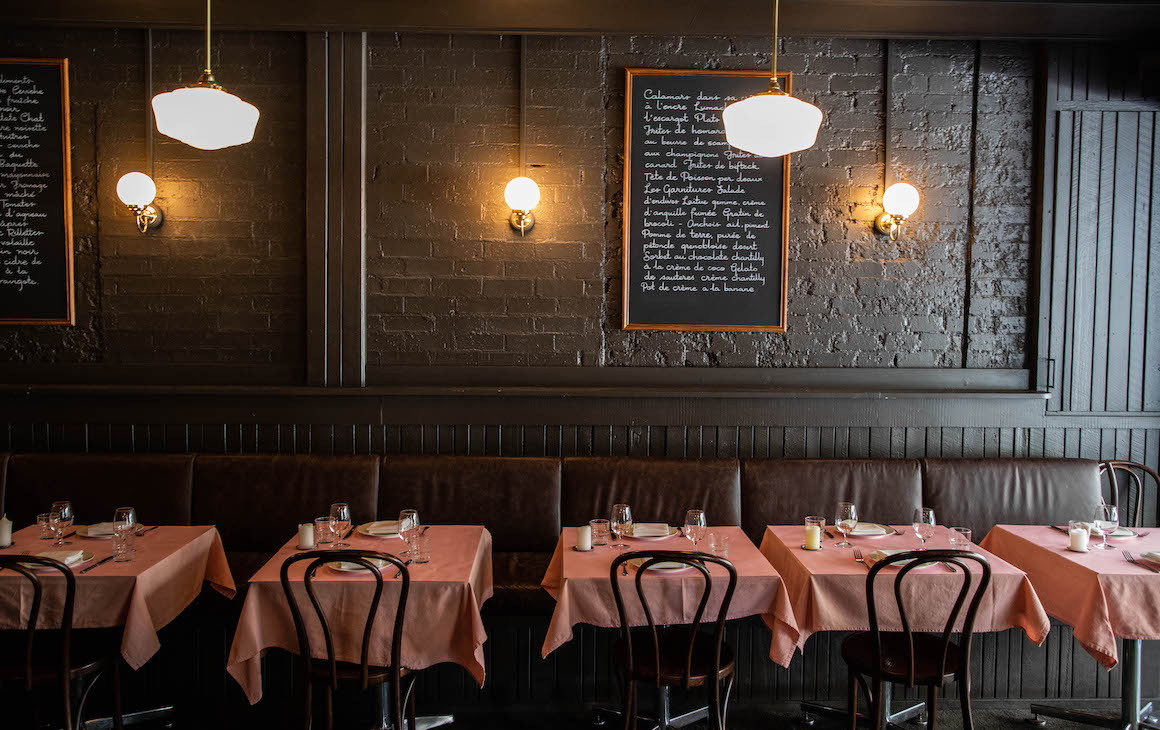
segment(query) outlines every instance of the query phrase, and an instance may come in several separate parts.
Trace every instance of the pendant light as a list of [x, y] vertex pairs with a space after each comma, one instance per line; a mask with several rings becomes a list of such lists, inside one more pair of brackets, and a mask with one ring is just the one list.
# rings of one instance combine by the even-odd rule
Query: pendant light
[[767, 91], [733, 103], [723, 110], [723, 119], [727, 141], [734, 147], [762, 157], [777, 157], [808, 148], [814, 144], [823, 116], [821, 110], [815, 106], [786, 94], [777, 82], [777, 58], [779, 1], [775, 0], [773, 8], [773, 34], [771, 79]]
[[210, 52], [211, 0], [206, 0], [205, 57], [204, 70], [196, 84], [152, 97], [152, 103], [158, 131], [168, 136], [200, 149], [212, 150], [247, 143], [252, 140], [259, 113], [256, 107], [223, 90], [216, 82], [211, 69]]

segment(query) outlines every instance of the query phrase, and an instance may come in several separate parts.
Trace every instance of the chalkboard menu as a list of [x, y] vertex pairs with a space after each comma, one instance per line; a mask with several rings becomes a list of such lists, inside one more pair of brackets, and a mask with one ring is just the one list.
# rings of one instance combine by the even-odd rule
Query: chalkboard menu
[[[623, 325], [624, 329], [746, 331], [785, 331], [786, 307], [789, 157], [761, 158], [728, 145], [720, 113], [729, 104], [767, 90], [769, 72], [749, 72], [628, 69], [626, 83], [623, 279]], [[790, 75], [778, 74], [782, 89], [790, 91]]]
[[68, 72], [66, 59], [0, 59], [0, 324], [74, 324], [71, 198], [70, 192]]

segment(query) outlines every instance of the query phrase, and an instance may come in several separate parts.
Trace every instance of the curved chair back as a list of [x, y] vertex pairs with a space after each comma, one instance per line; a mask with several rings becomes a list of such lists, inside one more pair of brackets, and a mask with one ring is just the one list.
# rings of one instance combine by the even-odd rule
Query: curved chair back
[[61, 638], [60, 676], [66, 688], [70, 665], [71, 635], [76, 587], [75, 578], [70, 568], [63, 563], [54, 559], [37, 556], [23, 555], [0, 556], [0, 569], [6, 568], [21, 575], [32, 584], [33, 595], [27, 626], [24, 630], [25, 640], [24, 684], [27, 692], [32, 690], [33, 662], [36, 632], [39, 623], [43, 594], [43, 587], [37, 569], [53, 569], [63, 574], [65, 581], [65, 598], [62, 608], [60, 624]]
[[[631, 560], [643, 560], [637, 569], [634, 583], [638, 599], [642, 606], [651, 638], [657, 681], [660, 687], [661, 665], [661, 651], [656, 625], [643, 582], [646, 573], [651, 566], [663, 562], [680, 563], [694, 568], [702, 578], [701, 596], [693, 622], [689, 626], [689, 641], [683, 668], [682, 685], [686, 690], [689, 686], [696, 635], [700, 628], [713, 586], [708, 564], [712, 563], [722, 566], [728, 573], [729, 579], [714, 625], [714, 680], [720, 672], [725, 623], [738, 578], [736, 570], [730, 561], [708, 553], [654, 550], [624, 553], [614, 559], [610, 571], [612, 590], [627, 651], [627, 677], [635, 672], [632, 631], [622, 595], [619, 577], [622, 565]], [[653, 576], [663, 580], [663, 576]]]
[[362, 637], [360, 663], [362, 688], [367, 689], [369, 669], [369, 646], [383, 591], [383, 577], [380, 568], [372, 560], [382, 561], [392, 569], [398, 569], [401, 579], [401, 587], [396, 608], [392, 638], [390, 666], [392, 691], [397, 699], [401, 693], [401, 653], [402, 637], [410, 579], [409, 573], [403, 561], [392, 555], [368, 550], [316, 550], [290, 556], [283, 562], [280, 573], [281, 582], [297, 632], [300, 656], [306, 662], [305, 673], [308, 683], [311, 676], [313, 658], [310, 640], [300, 606], [291, 586], [289, 568], [298, 562], [311, 561], [304, 574], [305, 591], [322, 630], [326, 648], [331, 690], [338, 687], [337, 661], [330, 626], [316, 595], [313, 583], [318, 568], [328, 563], [341, 561], [359, 564], [368, 570], [375, 580], [375, 591], [369, 607]]
[[[1143, 527], [1143, 511], [1145, 504], [1145, 489], [1147, 478], [1151, 478], [1158, 492], [1157, 498], [1160, 502], [1160, 475], [1154, 470], [1143, 464], [1122, 460], [1109, 460], [1101, 463], [1101, 473], [1107, 476], [1111, 489], [1112, 502], [1121, 510], [1128, 510], [1127, 514], [1121, 514], [1121, 524], [1137, 528]], [[1160, 522], [1160, 504], [1158, 504], [1157, 522]]]
[[[967, 605], [962, 631], [960, 666], [953, 669], [965, 673], [969, 668], [973, 628], [977, 611], [991, 578], [991, 570], [988, 560], [979, 553], [957, 550], [924, 550], [895, 554], [875, 563], [870, 570], [866, 580], [867, 605], [872, 642], [873, 678], [876, 683], [882, 681], [882, 638], [878, 620], [876, 597], [876, 583], [883, 570], [890, 565], [906, 562], [895, 577], [893, 594], [908, 649], [907, 666], [907, 687], [914, 687], [916, 674], [916, 661], [913, 632], [902, 597], [902, 587], [911, 570], [934, 561], [940, 562], [962, 575], [961, 587], [944, 626], [940, 639], [938, 671], [940, 676], [948, 674], [947, 657], [952, 633], [965, 604]], [[975, 577], [967, 565], [973, 561], [981, 566], [981, 574], [969, 603], [967, 603]]]

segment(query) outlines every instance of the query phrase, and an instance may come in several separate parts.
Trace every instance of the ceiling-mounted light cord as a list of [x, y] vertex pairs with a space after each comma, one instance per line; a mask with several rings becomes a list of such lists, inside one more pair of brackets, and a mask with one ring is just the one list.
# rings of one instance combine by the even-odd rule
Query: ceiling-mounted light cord
[[205, 41], [205, 61], [204, 72], [209, 75], [212, 75], [211, 68], [211, 40], [210, 36], [211, 32], [211, 0], [206, 0], [206, 18]]
[[521, 35], [520, 58], [520, 176], [527, 176], [525, 140], [526, 130], [527, 83], [526, 76], [527, 34]]
[[777, 79], [777, 69], [779, 33], [779, 0], [774, 0], [773, 7], [772, 30], [771, 76], [768, 91], [771, 94], [784, 94]]

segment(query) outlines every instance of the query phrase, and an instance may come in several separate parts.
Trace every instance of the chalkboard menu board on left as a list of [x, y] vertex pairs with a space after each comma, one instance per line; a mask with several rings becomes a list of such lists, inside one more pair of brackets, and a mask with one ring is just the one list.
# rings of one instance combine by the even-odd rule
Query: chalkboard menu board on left
[[67, 59], [22, 59], [0, 58], [0, 324], [74, 324], [73, 257]]
[[[721, 114], [729, 104], [767, 90], [768, 72], [627, 69], [626, 86], [624, 202], [623, 323], [624, 329], [785, 332], [788, 228], [788, 157], [761, 158], [728, 145]], [[778, 74], [782, 89], [790, 91], [790, 74]]]

